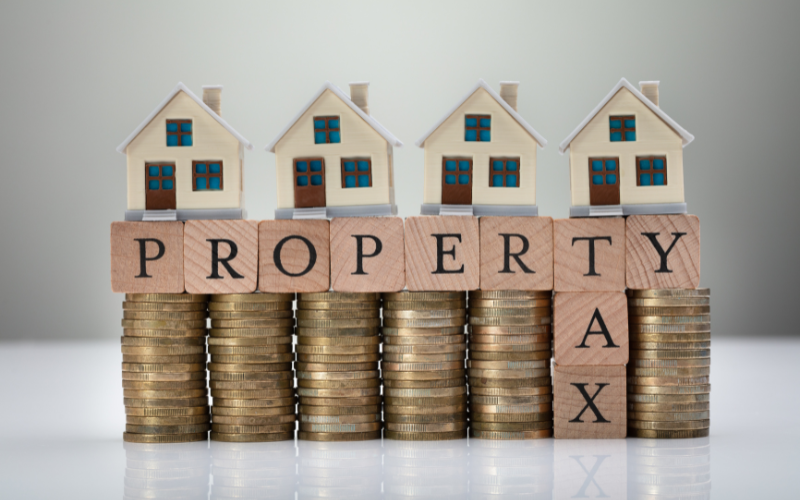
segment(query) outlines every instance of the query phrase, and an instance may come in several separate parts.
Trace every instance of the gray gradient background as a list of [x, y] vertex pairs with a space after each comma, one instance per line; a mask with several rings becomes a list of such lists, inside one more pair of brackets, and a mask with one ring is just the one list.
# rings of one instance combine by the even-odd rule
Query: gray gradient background
[[224, 84], [222, 115], [257, 147], [245, 158], [246, 204], [251, 219], [271, 219], [275, 208], [274, 157], [262, 150], [326, 79], [346, 89], [348, 81], [371, 80], [370, 108], [375, 117], [407, 144], [395, 152], [397, 195], [401, 216], [417, 215], [422, 199], [423, 153], [413, 143], [481, 77], [497, 90], [499, 80], [520, 80], [519, 111], [550, 143], [539, 152], [538, 203], [541, 214], [563, 219], [569, 212], [568, 157], [559, 155], [556, 147], [623, 76], [632, 82], [661, 79], [661, 108], [698, 138], [685, 151], [686, 198], [691, 212], [702, 218], [702, 285], [712, 287], [715, 336], [797, 335], [796, 310], [800, 232], [800, 166], [797, 159], [800, 67], [800, 2], [679, 1], [619, 2], [455, 1], [347, 2], [3, 2], [0, 6], [0, 230], [0, 339], [86, 339], [119, 337], [122, 296], [111, 293], [109, 278], [109, 223], [122, 219], [126, 204], [125, 158], [114, 150], [180, 80], [200, 95], [202, 84]]

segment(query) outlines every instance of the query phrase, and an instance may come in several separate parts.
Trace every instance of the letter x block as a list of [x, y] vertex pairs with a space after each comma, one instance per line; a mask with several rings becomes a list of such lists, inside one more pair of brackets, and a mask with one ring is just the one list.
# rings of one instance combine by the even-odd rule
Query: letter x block
[[698, 217], [691, 215], [646, 215], [629, 217], [626, 222], [627, 256], [626, 261], [626, 282], [629, 289], [661, 289], [668, 288], [691, 289], [698, 288], [700, 281], [700, 223]]
[[560, 292], [555, 295], [553, 308], [554, 314], [554, 347], [555, 363], [564, 366], [587, 365], [625, 365], [629, 358], [629, 336], [627, 306], [627, 299], [625, 293], [619, 292]]
[[184, 262], [186, 278], [186, 291], [195, 294], [250, 293], [255, 292], [258, 278], [258, 222], [247, 220], [192, 220], [186, 222], [184, 241]]
[[559, 439], [604, 439], [625, 438], [627, 431], [626, 388], [625, 366], [565, 366], [555, 365], [554, 370], [554, 438]]
[[402, 290], [405, 286], [404, 229], [402, 217], [365, 217], [363, 218], [332, 218], [330, 230], [331, 274], [332, 290], [344, 292], [394, 292]]
[[485, 290], [553, 290], [553, 222], [551, 217], [500, 217], [490, 216], [480, 218], [480, 250], [481, 272], [480, 289]]
[[624, 218], [606, 218], [562, 219], [554, 221], [554, 288], [556, 292], [569, 291], [617, 291], [621, 292], [625, 290], [625, 222]]
[[269, 220], [259, 223], [259, 291], [276, 293], [317, 292], [330, 291], [330, 222], [326, 220]]
[[113, 291], [119, 293], [182, 293], [184, 289], [184, 267], [183, 258], [184, 224], [180, 222], [113, 222], [111, 226], [111, 283]]
[[471, 216], [420, 216], [406, 218], [405, 227], [405, 251], [407, 288], [411, 291], [465, 291], [478, 289], [480, 277], [480, 247], [478, 218]]

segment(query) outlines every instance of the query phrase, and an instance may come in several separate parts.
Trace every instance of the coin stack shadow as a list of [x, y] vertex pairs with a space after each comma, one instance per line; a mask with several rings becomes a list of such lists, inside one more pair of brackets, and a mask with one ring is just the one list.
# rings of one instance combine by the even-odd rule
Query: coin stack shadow
[[466, 322], [466, 294], [462, 292], [401, 292], [384, 294], [383, 327], [384, 348], [382, 363], [384, 389], [385, 439], [428, 441], [466, 438], [468, 426], [467, 408], [467, 391], [465, 374], [466, 340], [464, 329]]
[[668, 441], [649, 439], [628, 440], [627, 447], [628, 451], [627, 464], [628, 498], [636, 499], [641, 498], [652, 500], [683, 498], [688, 499], [704, 499], [711, 498], [711, 449], [709, 437], [688, 440]]
[[294, 320], [292, 307], [294, 293], [219, 294], [212, 296], [209, 308], [211, 323], [209, 350], [211, 361], [209, 365], [211, 393], [213, 399], [211, 440], [234, 442], [265, 442], [293, 440], [296, 425], [292, 341]]
[[393, 440], [384, 442], [384, 493], [383, 500], [443, 499], [462, 499], [467, 497], [469, 479], [468, 450], [467, 441], [414, 442]]
[[380, 439], [382, 426], [381, 419], [380, 373], [377, 368], [380, 355], [380, 296], [375, 293], [320, 292], [299, 294], [297, 309], [297, 367], [299, 406], [299, 439], [313, 441], [357, 441]]
[[123, 441], [141, 443], [178, 443], [207, 440], [210, 426], [206, 369], [206, 342], [207, 296], [184, 294], [127, 294], [123, 303], [122, 372], [126, 425]]
[[710, 401], [710, 289], [683, 290], [675, 289], [658, 290], [627, 290], [630, 344], [630, 361], [628, 365], [628, 435], [632, 437], [653, 438], [692, 438], [708, 436], [710, 423], [709, 409]]
[[497, 499], [508, 498], [543, 499], [552, 500], [554, 490], [554, 440], [540, 440], [521, 442], [486, 440], [470, 441], [469, 478], [470, 499]]
[[123, 498], [127, 500], [176, 499], [207, 499], [209, 491], [209, 461], [208, 444], [204, 442], [173, 444], [149, 444], [124, 442], [126, 461]]
[[211, 441], [210, 446], [212, 475], [211, 500], [257, 498], [294, 499], [296, 480], [295, 444], [293, 440], [259, 445]]
[[513, 291], [470, 291], [469, 344], [468, 377], [470, 393], [470, 436], [474, 438], [503, 440], [532, 439], [551, 437], [553, 433], [551, 359], [552, 355], [551, 304], [552, 291]]
[[381, 441], [377, 440], [339, 443], [304, 441], [298, 441], [298, 469], [297, 500], [327, 499], [372, 500], [381, 498], [382, 470], [382, 454]]

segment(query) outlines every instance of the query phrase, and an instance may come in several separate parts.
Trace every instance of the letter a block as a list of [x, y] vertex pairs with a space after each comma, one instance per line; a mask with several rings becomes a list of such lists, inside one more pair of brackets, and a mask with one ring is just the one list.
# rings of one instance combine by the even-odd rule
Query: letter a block
[[625, 290], [625, 220], [621, 218], [586, 218], [584, 219], [561, 219], [554, 221], [554, 288], [556, 292], [569, 291], [617, 291], [621, 292]]
[[627, 253], [626, 264], [626, 285], [632, 289], [693, 289], [698, 287], [700, 282], [700, 223], [698, 217], [691, 215], [646, 215], [628, 217], [626, 224]]
[[184, 289], [184, 271], [183, 254], [184, 226], [182, 222], [113, 222], [111, 226], [111, 283], [113, 292], [122, 293], [182, 293]]
[[403, 220], [398, 217], [367, 217], [365, 218], [335, 218], [331, 221], [330, 232], [331, 274], [332, 290], [344, 292], [393, 292], [402, 290], [405, 286], [404, 233]]
[[604, 439], [625, 438], [627, 433], [626, 388], [625, 366], [565, 366], [555, 365], [554, 370], [554, 438], [559, 439]]
[[478, 289], [480, 277], [480, 259], [479, 227], [477, 218], [472, 216], [422, 216], [406, 218], [405, 229], [405, 251], [407, 288], [411, 291], [465, 291]]
[[330, 290], [330, 223], [326, 220], [270, 220], [259, 223], [259, 291], [273, 293], [322, 292]]
[[485, 290], [553, 290], [553, 220], [549, 217], [496, 217], [490, 216], [480, 218], [480, 250], [481, 272], [480, 289]]
[[562, 366], [589, 365], [625, 365], [629, 358], [629, 338], [626, 293], [618, 292], [560, 292], [555, 294], [554, 305], [554, 340], [555, 362]]
[[251, 293], [255, 291], [258, 278], [258, 222], [245, 220], [193, 220], [185, 222], [184, 259], [187, 292], [197, 294]]

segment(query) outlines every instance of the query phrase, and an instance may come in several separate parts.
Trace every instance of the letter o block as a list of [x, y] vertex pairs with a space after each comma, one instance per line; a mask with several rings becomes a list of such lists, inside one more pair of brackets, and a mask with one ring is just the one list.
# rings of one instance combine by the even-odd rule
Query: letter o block
[[405, 286], [404, 231], [403, 220], [398, 217], [366, 217], [362, 218], [332, 218], [330, 230], [331, 254], [331, 283], [333, 291], [348, 292], [392, 292], [401, 291]]
[[326, 220], [270, 220], [259, 223], [259, 290], [263, 292], [286, 293], [323, 292], [330, 290], [330, 223]]
[[480, 280], [480, 258], [479, 225], [476, 216], [420, 216], [406, 218], [405, 227], [405, 250], [407, 287], [409, 291], [465, 291], [478, 289]]
[[184, 289], [184, 273], [183, 254], [184, 226], [182, 222], [113, 222], [111, 226], [111, 279], [112, 291], [119, 293], [182, 293]]
[[255, 291], [258, 278], [258, 222], [242, 220], [192, 220], [186, 222], [184, 241], [184, 262], [186, 277], [186, 291], [193, 294], [251, 293]]

